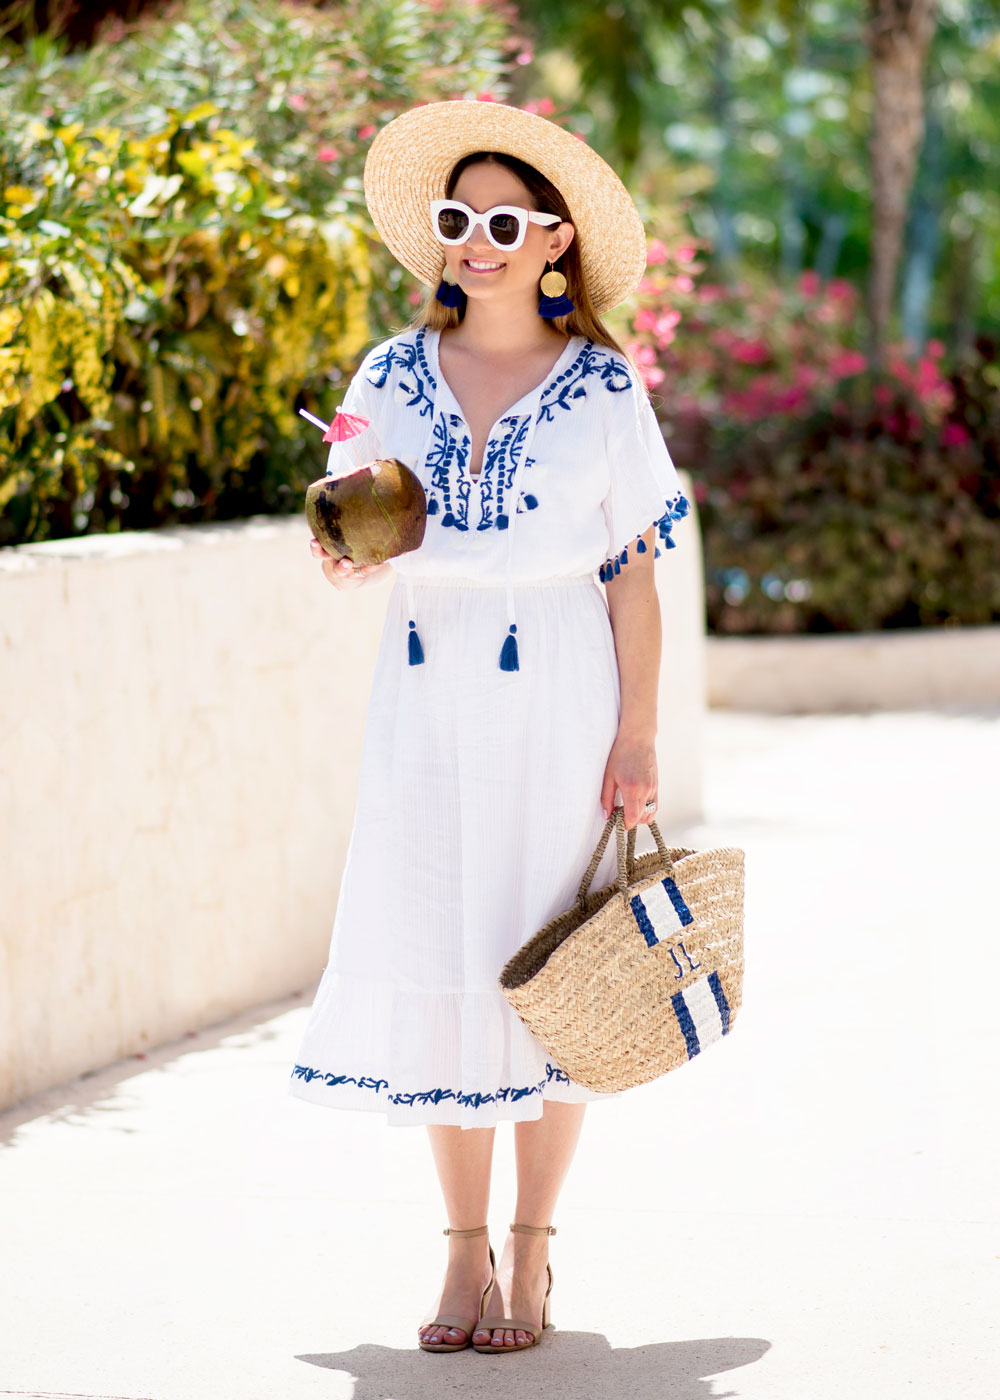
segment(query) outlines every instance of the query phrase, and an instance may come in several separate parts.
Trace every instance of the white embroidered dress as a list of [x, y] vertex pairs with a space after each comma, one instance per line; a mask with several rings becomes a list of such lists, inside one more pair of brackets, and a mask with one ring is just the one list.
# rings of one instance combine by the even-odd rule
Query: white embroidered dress
[[[422, 329], [396, 335], [367, 353], [345, 396], [344, 410], [370, 419], [383, 455], [404, 461], [422, 481], [429, 502], [425, 538], [418, 549], [397, 557], [366, 718], [358, 800], [326, 965], [292, 1073], [290, 1093], [319, 1105], [383, 1111], [391, 1124], [445, 1123], [471, 1127], [540, 1117], [544, 1098], [577, 1102], [606, 1098], [571, 1081], [509, 1007], [496, 983], [505, 961], [532, 933], [571, 905], [604, 823], [599, 791], [620, 718], [620, 683], [612, 630], [601, 580], [620, 571], [654, 522], [661, 543], [672, 548], [671, 527], [690, 509], [649, 402], [620, 353], [573, 336], [544, 382], [513, 405], [491, 428], [479, 477], [470, 475], [470, 433], [438, 364], [439, 332]], [[365, 453], [367, 433], [332, 449], [327, 473], [344, 470], [343, 451]], [[617, 873], [613, 840], [597, 870], [593, 889], [610, 883]]]

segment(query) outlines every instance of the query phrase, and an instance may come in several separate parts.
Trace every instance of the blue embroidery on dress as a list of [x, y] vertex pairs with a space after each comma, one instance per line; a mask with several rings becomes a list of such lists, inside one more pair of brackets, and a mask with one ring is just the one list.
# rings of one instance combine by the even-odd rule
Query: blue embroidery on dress
[[380, 354], [373, 357], [366, 372], [366, 378], [375, 388], [384, 389], [393, 365], [398, 365], [403, 372], [399, 376], [395, 391], [396, 401], [410, 407], [417, 407], [422, 417], [432, 413], [437, 385], [426, 358], [424, 347], [424, 328], [419, 328], [414, 342], [399, 340], [392, 343]]
[[[441, 412], [434, 424], [431, 445], [424, 462], [431, 470], [430, 486], [428, 490], [428, 514], [435, 515], [438, 511], [438, 503], [434, 492], [440, 493], [443, 514], [440, 523], [442, 527], [454, 527], [461, 531], [467, 531], [470, 484], [466, 470], [471, 446], [469, 435], [460, 415]], [[453, 487], [452, 466], [456, 468]]]
[[[433, 427], [432, 444], [424, 462], [432, 470], [427, 496], [427, 515], [440, 517], [441, 526], [467, 531], [471, 482], [467, 470], [471, 446], [467, 427], [460, 415], [441, 413]], [[554, 421], [557, 407], [567, 411], [588, 397], [584, 380], [594, 378], [612, 392], [622, 392], [632, 384], [627, 366], [607, 348], [587, 339], [570, 366], [547, 384], [540, 398], [539, 423]], [[505, 505], [530, 420], [527, 415], [509, 415], [499, 421], [506, 430], [499, 439], [490, 439], [478, 480], [481, 512], [477, 531], [509, 528], [509, 507]], [[396, 340], [369, 362], [366, 375], [373, 387], [384, 388], [394, 365], [400, 368], [394, 393], [398, 403], [417, 408], [421, 417], [433, 414], [437, 382], [428, 363], [425, 348], [426, 328], [420, 327], [413, 341]], [[519, 491], [516, 508], [520, 514], [537, 509], [540, 502], [534, 492]], [[536, 463], [530, 456], [523, 463], [526, 471]]]
[[[505, 1087], [488, 1094], [473, 1093], [464, 1095], [453, 1090], [440, 1088], [410, 1093], [387, 1093], [387, 1101], [400, 1106], [435, 1105], [451, 1099], [462, 1107], [479, 1108], [493, 1103], [514, 1102], [543, 1091], [547, 1084], [554, 1082], [570, 1084], [569, 1077], [560, 1068], [546, 1062], [546, 1078], [535, 1085], [517, 1088]], [[329, 1073], [296, 1064], [291, 1075], [310, 1084], [313, 1079], [322, 1079], [326, 1087], [336, 1087], [347, 1084], [379, 1093], [388, 1087], [388, 1081], [367, 1076], [356, 1077]]]
[[[673, 498], [666, 503], [667, 507], [663, 515], [653, 523], [657, 533], [663, 542], [665, 548], [676, 548], [676, 541], [670, 536], [674, 521], [682, 519], [687, 515], [690, 509], [690, 503], [682, 493], [678, 492]], [[620, 553], [607, 559], [599, 568], [599, 577], [601, 582], [606, 582], [621, 572], [621, 566], [628, 564], [628, 543]], [[640, 532], [635, 541], [635, 553], [647, 552]], [[654, 538], [654, 558], [659, 558], [662, 552], [655, 544]]]
[[[519, 451], [526, 437], [530, 420], [526, 414], [501, 418], [500, 423], [506, 430], [503, 436], [488, 443], [481, 475], [480, 492], [481, 518], [476, 530], [480, 531], [492, 528], [503, 530], [509, 527], [509, 517], [504, 508], [504, 498], [511, 485]], [[529, 457], [525, 464], [526, 469], [534, 461]]]
[[356, 1077], [327, 1073], [308, 1067], [295, 1065], [291, 1077], [303, 1079], [308, 1083], [317, 1078], [322, 1078], [328, 1087], [334, 1087], [346, 1084], [351, 1084], [364, 1089], [373, 1089], [376, 1093], [389, 1086], [387, 1081], [366, 1076]]
[[583, 381], [594, 375], [611, 392], [623, 392], [631, 387], [632, 379], [626, 364], [614, 356], [608, 347], [598, 346], [588, 339], [570, 366], [547, 386], [541, 398], [540, 422], [554, 422], [556, 407], [570, 412], [577, 402], [586, 399], [588, 393]]

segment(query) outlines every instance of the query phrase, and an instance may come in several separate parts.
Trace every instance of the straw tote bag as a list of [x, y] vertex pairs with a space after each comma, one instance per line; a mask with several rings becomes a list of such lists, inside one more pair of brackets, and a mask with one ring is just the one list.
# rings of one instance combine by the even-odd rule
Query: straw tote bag
[[[594, 1091], [614, 1092], [648, 1082], [685, 1063], [730, 1031], [742, 998], [743, 965], [744, 851], [727, 847], [700, 851], [666, 847], [655, 822], [648, 822], [658, 850], [635, 858], [635, 827], [625, 837], [623, 807], [613, 809], [579, 887], [576, 905], [549, 922], [508, 960], [499, 978], [500, 990], [525, 1024], [573, 1080]], [[615, 884], [587, 893], [614, 826], [616, 833], [619, 872]]]

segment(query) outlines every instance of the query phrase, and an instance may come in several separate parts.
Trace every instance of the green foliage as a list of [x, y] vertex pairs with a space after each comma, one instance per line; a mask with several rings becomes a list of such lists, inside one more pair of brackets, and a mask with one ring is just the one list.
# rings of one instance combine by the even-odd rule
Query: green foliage
[[752, 634], [870, 630], [891, 627], [1000, 621], [1000, 416], [997, 350], [986, 341], [946, 372], [943, 345], [930, 341], [926, 354], [913, 364], [894, 346], [881, 373], [875, 373], [855, 345], [855, 294], [849, 284], [805, 274], [786, 287], [755, 276], [730, 287], [695, 279], [704, 268], [690, 239], [653, 245], [628, 344], [654, 393], [675, 460], [697, 464], [695, 487], [704, 539], [708, 625], [715, 632]]
[[889, 375], [867, 372], [840, 383], [832, 397], [821, 397], [808, 415], [732, 435], [723, 450], [712, 453], [702, 475], [705, 498], [700, 507], [710, 556], [705, 587], [709, 625], [721, 634], [856, 631], [931, 625], [984, 624], [1000, 621], [1000, 503], [994, 493], [992, 517], [977, 502], [979, 454], [973, 440], [959, 441], [946, 423], [936, 423], [918, 389]]
[[503, 14], [464, 0], [427, 5], [413, 0], [350, 0], [333, 10], [312, 10], [275, 0], [196, 0], [163, 21], [70, 58], [43, 35], [25, 54], [0, 46], [0, 105], [12, 115], [0, 128], [0, 543], [300, 508], [304, 487], [323, 470], [320, 436], [296, 414], [300, 405], [328, 418], [362, 349], [407, 310], [402, 273], [368, 231], [360, 175], [375, 127], [414, 101], [472, 95], [485, 85], [496, 88], [509, 42]]
[[[871, 253], [871, 71], [865, 29], [868, 7], [842, 0], [809, 6], [786, 0], [711, 0], [595, 6], [584, 0], [526, 0], [521, 9], [536, 29], [538, 62], [519, 91], [520, 100], [553, 98], [590, 143], [622, 173], [652, 213], [689, 200], [689, 230], [711, 245], [712, 276], [732, 281], [752, 270], [788, 277], [814, 267], [822, 277], [842, 276], [864, 290]], [[957, 348], [979, 332], [1000, 330], [1000, 72], [1000, 4], [995, 0], [956, 0], [942, 6], [925, 73], [930, 133], [921, 158], [918, 186], [925, 209], [908, 225], [901, 289], [924, 276], [930, 289], [906, 328], [919, 349], [926, 334]]]

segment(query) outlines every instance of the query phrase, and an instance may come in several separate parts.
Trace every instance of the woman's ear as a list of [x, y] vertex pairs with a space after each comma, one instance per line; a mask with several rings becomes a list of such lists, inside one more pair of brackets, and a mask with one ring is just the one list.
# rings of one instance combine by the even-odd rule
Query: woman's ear
[[563, 222], [556, 226], [550, 236], [547, 260], [554, 262], [567, 250], [575, 235], [575, 228], [570, 222]]

